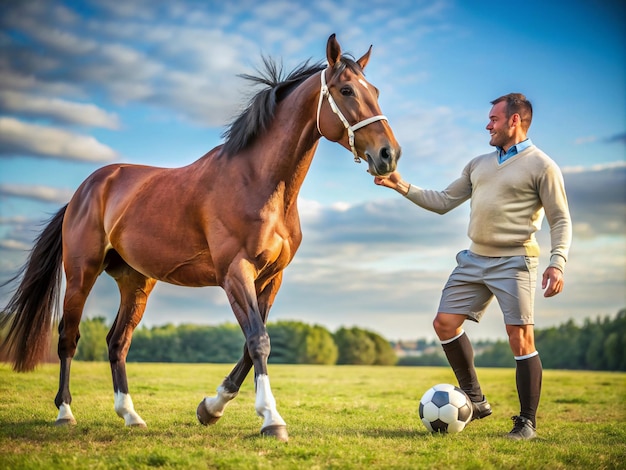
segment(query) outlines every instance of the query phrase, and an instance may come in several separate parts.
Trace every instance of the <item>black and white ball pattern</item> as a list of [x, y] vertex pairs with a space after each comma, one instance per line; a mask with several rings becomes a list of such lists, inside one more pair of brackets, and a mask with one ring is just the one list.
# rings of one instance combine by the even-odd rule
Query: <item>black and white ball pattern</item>
[[438, 384], [427, 390], [420, 400], [419, 409], [419, 415], [423, 423], [428, 430], [432, 432], [451, 433], [457, 433], [462, 431], [472, 418], [472, 405], [468, 396], [459, 388], [450, 384]]

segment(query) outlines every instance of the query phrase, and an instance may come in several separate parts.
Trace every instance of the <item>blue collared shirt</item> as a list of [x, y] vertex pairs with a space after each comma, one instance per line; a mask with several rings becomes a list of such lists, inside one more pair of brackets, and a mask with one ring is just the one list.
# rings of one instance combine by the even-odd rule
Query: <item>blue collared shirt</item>
[[498, 159], [500, 164], [504, 163], [508, 159], [516, 155], [521, 152], [525, 149], [532, 145], [532, 142], [530, 138], [529, 138], [512, 146], [505, 152], [501, 147], [497, 147], [498, 153]]

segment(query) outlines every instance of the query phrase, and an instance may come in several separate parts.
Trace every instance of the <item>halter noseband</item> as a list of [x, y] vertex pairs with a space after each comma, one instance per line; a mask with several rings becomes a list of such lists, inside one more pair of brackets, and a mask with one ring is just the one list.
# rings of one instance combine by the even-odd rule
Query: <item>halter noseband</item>
[[348, 132], [349, 142], [356, 163], [360, 163], [361, 161], [354, 145], [355, 137], [354, 132], [359, 129], [379, 120], [388, 120], [386, 116], [382, 115], [377, 115], [366, 119], [351, 126], [345, 117], [339, 109], [335, 101], [330, 93], [326, 82], [325, 75], [326, 69], [322, 70], [320, 75], [321, 79], [321, 88], [317, 111], [317, 128], [319, 133], [323, 136], [320, 127], [320, 114], [323, 98], [326, 97], [332, 110], [339, 118]]

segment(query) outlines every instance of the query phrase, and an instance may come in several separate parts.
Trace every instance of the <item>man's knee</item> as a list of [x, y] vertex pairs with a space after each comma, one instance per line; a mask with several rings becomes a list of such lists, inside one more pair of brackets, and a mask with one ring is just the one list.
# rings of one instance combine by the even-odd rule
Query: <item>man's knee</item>
[[533, 325], [507, 325], [506, 328], [509, 339], [509, 342], [511, 350], [515, 356], [522, 356], [533, 353], [535, 350]]
[[465, 319], [465, 316], [461, 315], [438, 312], [433, 321], [433, 326], [436, 333], [440, 340], [443, 341], [450, 339], [460, 334], [462, 325]]

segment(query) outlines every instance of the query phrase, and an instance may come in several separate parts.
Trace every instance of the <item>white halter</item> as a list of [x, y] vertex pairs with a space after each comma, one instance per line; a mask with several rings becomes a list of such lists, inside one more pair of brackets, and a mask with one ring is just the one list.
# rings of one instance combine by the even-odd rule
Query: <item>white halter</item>
[[368, 118], [351, 126], [346, 119], [337, 106], [335, 101], [329, 91], [325, 78], [326, 69], [321, 71], [321, 88], [317, 111], [317, 128], [319, 133], [323, 136], [320, 127], [320, 114], [323, 98], [326, 97], [332, 110], [339, 118], [347, 130], [349, 139], [349, 143], [356, 163], [360, 163], [361, 160], [354, 146], [355, 137], [354, 132], [359, 129], [379, 120], [388, 120], [386, 116], [382, 115], [379, 115]]

